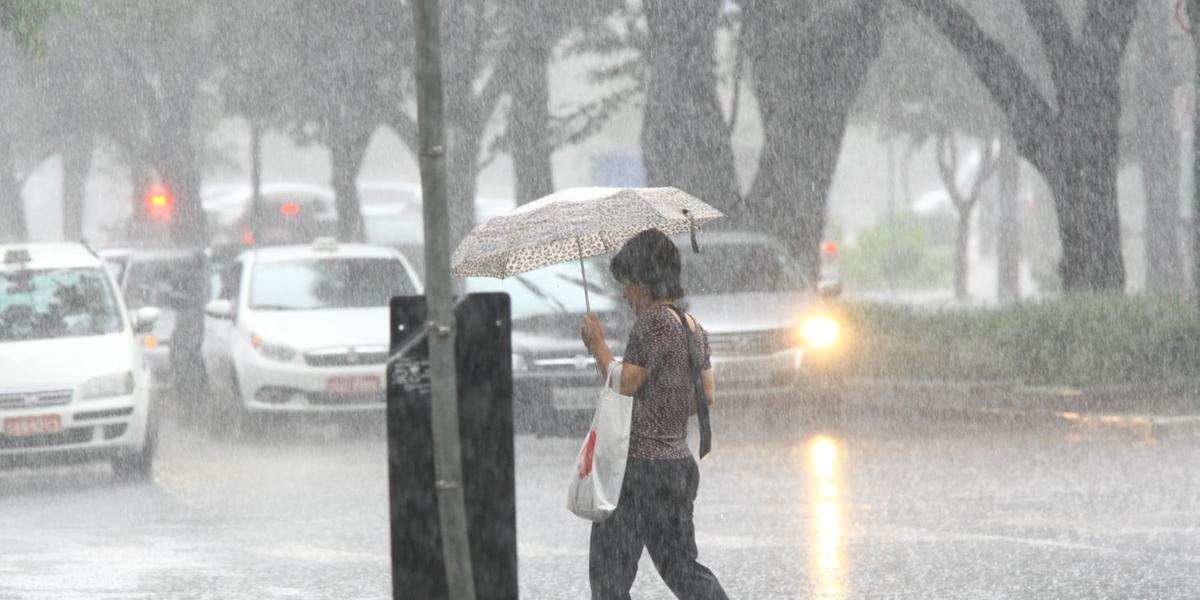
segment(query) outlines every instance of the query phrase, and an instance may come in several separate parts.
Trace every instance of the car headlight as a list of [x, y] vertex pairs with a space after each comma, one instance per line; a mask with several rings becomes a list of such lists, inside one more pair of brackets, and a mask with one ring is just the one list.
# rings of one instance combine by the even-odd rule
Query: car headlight
[[250, 340], [253, 347], [257, 350], [266, 358], [277, 361], [288, 362], [292, 360], [296, 354], [296, 350], [286, 345], [268, 342], [260, 336], [256, 334], [252, 334]]
[[529, 371], [529, 362], [525, 355], [513, 352], [512, 357], [512, 372], [515, 373]]
[[831, 347], [838, 341], [839, 333], [839, 326], [837, 322], [829, 317], [820, 316], [811, 318], [803, 323], [800, 333], [805, 344], [812, 348], [822, 349]]
[[125, 371], [92, 378], [84, 382], [80, 388], [80, 400], [86, 400], [124, 396], [134, 393], [134, 377], [132, 371]]

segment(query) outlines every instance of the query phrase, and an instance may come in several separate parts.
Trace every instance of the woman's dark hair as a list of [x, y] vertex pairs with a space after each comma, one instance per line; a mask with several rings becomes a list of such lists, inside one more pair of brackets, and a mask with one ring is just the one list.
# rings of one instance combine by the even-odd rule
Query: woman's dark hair
[[611, 261], [610, 268], [614, 277], [621, 282], [628, 282], [643, 286], [654, 300], [675, 300], [684, 297], [684, 291], [680, 283], [681, 261], [679, 250], [671, 239], [657, 229], [652, 229], [641, 232], [628, 241], [624, 245]]

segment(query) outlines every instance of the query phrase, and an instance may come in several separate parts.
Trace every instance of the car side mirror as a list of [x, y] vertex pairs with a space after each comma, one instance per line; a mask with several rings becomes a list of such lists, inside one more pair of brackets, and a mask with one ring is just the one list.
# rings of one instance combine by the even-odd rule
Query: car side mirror
[[140, 335], [151, 332], [161, 313], [159, 308], [147, 306], [137, 309], [134, 314], [133, 321], [133, 329], [135, 334]]
[[840, 296], [842, 293], [843, 289], [840, 281], [823, 281], [818, 284], [817, 290], [819, 296], [827, 298], [834, 298]]
[[226, 320], [232, 320], [233, 308], [231, 301], [227, 299], [216, 299], [207, 303], [205, 307], [205, 314], [215, 319]]

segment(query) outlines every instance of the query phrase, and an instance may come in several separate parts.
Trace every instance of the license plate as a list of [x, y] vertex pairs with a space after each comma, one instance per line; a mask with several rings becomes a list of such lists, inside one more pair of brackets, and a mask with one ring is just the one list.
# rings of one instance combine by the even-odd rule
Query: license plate
[[56, 415], [39, 415], [41, 416], [19, 417], [8, 418], [4, 422], [4, 434], [11, 437], [20, 437], [61, 433], [62, 429], [60, 416]]
[[589, 410], [595, 408], [598, 395], [597, 389], [593, 388], [555, 388], [552, 393], [552, 404], [555, 409], [562, 410]]
[[378, 377], [374, 376], [362, 376], [360, 377], [339, 377], [331, 378], [327, 384], [327, 392], [331, 394], [340, 395], [349, 395], [379, 393], [382, 388]]

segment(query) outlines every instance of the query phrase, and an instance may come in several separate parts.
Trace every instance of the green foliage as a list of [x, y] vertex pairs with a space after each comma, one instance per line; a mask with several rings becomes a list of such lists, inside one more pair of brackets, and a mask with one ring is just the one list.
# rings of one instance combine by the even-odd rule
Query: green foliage
[[936, 218], [921, 217], [909, 211], [896, 212], [891, 221], [885, 220], [878, 224], [860, 231], [854, 241], [845, 248], [842, 257], [842, 274], [848, 286], [860, 289], [935, 287], [947, 285], [952, 275], [952, 249], [936, 243], [933, 234], [943, 229]]
[[856, 340], [854, 369], [857, 376], [915, 380], [961, 381], [1016, 381], [1037, 385], [1083, 385], [1149, 382], [1192, 377], [1200, 370], [1200, 315], [1189, 300], [1181, 297], [1071, 296], [1053, 301], [1021, 304], [1003, 308], [932, 311], [872, 304], [852, 304], [845, 308]]
[[43, 28], [50, 17], [65, 11], [67, 5], [65, 0], [0, 0], [0, 29], [12, 36], [14, 41], [20, 46], [40, 53], [45, 51], [45, 43], [42, 37]]

